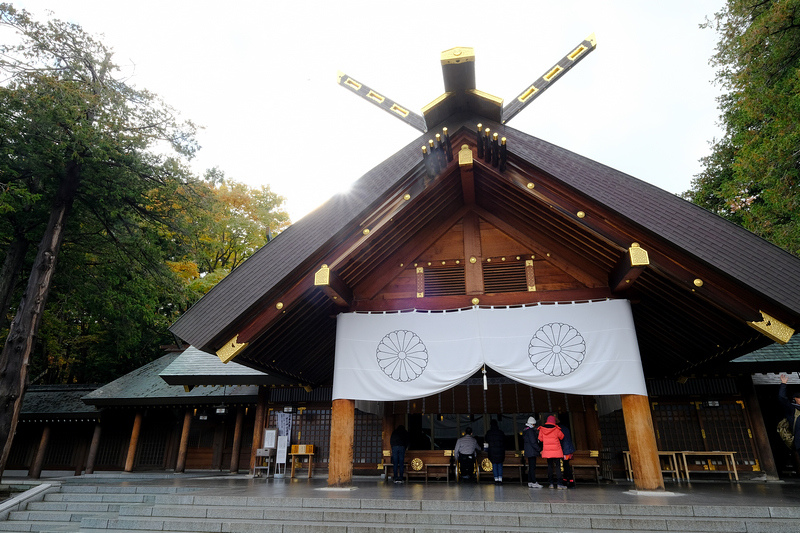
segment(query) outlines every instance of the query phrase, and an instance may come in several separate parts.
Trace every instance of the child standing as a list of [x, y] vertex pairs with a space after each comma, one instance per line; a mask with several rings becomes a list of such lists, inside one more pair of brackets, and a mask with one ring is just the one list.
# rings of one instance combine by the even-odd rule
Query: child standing
[[548, 467], [548, 478], [550, 488], [564, 489], [568, 488], [560, 482], [562, 477], [560, 462], [564, 455], [561, 446], [561, 442], [564, 437], [563, 433], [557, 424], [555, 416], [551, 415], [547, 419], [546, 423], [539, 428], [539, 439], [542, 443], [542, 451], [541, 456], [547, 459]]

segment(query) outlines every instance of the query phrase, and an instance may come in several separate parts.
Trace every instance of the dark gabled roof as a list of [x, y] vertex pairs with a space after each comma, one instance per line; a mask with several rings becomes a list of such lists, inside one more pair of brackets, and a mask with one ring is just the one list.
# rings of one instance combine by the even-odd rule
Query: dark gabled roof
[[98, 385], [32, 385], [27, 388], [24, 396], [20, 416], [20, 420], [40, 420], [44, 419], [63, 420], [94, 420], [99, 418], [99, 410], [94, 406], [85, 404], [80, 398], [97, 389]]
[[[762, 310], [795, 328], [800, 324], [800, 260], [742, 228], [668, 192], [609, 167], [506, 126], [479, 119], [485, 126], [507, 138], [511, 171], [502, 174], [477, 160], [475, 164], [475, 203], [480, 217], [512, 218], [522, 232], [546, 234], [598, 272], [609, 272], [633, 242], [641, 242], [651, 255], [651, 266], [641, 275], [634, 288], [618, 296], [632, 299], [641, 351], [647, 355], [646, 368], [657, 375], [692, 372], [699, 365], [726, 361], [770, 343], [768, 339], [744, 323], [760, 320]], [[432, 135], [426, 133], [356, 181], [349, 194], [340, 194], [290, 227], [235, 270], [189, 310], [170, 328], [175, 335], [205, 351], [215, 352], [242, 328], [276, 301], [299, 280], [314, 273], [328, 252], [359, 229], [361, 223], [380, 209], [388, 197], [426, 179], [420, 148]], [[242, 364], [292, 376], [314, 376], [308, 383], [323, 385], [331, 372], [333, 323], [329, 318], [341, 309], [312, 294], [291, 323], [281, 322], [278, 329], [253, 341], [236, 359]], [[441, 223], [440, 213], [456, 214], [463, 205], [456, 165], [451, 165], [430, 184], [426, 182], [414, 213], [425, 224]], [[446, 124], [456, 145], [474, 140], [475, 116], [452, 117]], [[411, 224], [402, 225], [400, 212], [380, 237], [384, 246], [394, 231], [394, 249], [416, 236]], [[359, 282], [387, 256], [385, 252], [370, 265], [354, 267], [352, 261], [341, 266], [343, 281]], [[534, 196], [518, 180], [537, 180]], [[578, 209], [587, 213], [584, 219], [575, 215]], [[306, 337], [317, 334], [312, 344]]]
[[220, 332], [231, 326], [267, 295], [287, 282], [287, 277], [311, 257], [393, 186], [398, 177], [406, 174], [419, 164], [419, 141], [414, 141], [365, 175], [355, 184], [350, 193], [337, 194], [321, 206], [291, 225], [234, 270], [237, 276], [228, 276], [222, 280], [197, 302], [170, 327], [170, 331], [184, 340], [193, 339], [190, 344], [211, 352], [217, 351], [211, 345]]
[[239, 364], [235, 362], [224, 363], [216, 356], [190, 346], [180, 354], [160, 372], [159, 376], [169, 385], [187, 385], [191, 386], [216, 385], [272, 385], [287, 384], [285, 380], [267, 374]]
[[181, 385], [168, 385], [158, 374], [177, 358], [179, 353], [170, 353], [127, 374], [83, 396], [82, 401], [91, 406], [132, 406], [136, 405], [149, 406], [182, 406], [220, 403], [224, 402], [239, 403], [253, 403], [258, 399], [258, 386], [222, 386], [196, 387], [187, 393]]

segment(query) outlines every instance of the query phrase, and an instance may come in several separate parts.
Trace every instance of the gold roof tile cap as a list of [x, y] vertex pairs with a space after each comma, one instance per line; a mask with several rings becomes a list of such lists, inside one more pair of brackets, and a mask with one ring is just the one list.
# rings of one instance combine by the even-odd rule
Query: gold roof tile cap
[[467, 62], [475, 62], [475, 56], [474, 49], [470, 47], [455, 47], [442, 52], [441, 55], [441, 65], [452, 64], [457, 64]]

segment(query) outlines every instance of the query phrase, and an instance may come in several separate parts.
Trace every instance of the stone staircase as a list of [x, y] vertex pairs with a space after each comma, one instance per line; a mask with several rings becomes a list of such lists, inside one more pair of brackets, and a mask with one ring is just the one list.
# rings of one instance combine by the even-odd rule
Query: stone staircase
[[67, 532], [89, 532], [106, 531], [148, 533], [158, 531], [202, 532], [403, 533], [421, 533], [430, 531], [543, 532], [646, 532], [658, 531], [747, 533], [800, 532], [800, 507], [752, 507], [730, 506], [610, 504], [421, 500], [351, 498], [323, 498], [230, 496], [202, 494], [189, 488], [171, 487], [76, 485], [63, 484], [58, 490], [45, 494], [43, 501], [31, 501], [22, 509], [10, 512], [6, 521], [0, 521], [0, 531]]

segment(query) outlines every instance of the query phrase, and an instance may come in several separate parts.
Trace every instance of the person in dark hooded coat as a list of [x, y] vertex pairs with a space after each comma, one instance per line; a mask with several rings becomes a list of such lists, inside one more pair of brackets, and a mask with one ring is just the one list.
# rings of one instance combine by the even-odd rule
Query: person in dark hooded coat
[[503, 463], [505, 459], [505, 435], [499, 427], [498, 421], [494, 419], [490, 423], [490, 428], [485, 437], [485, 442], [488, 446], [488, 457], [492, 465], [495, 484], [502, 484], [503, 467]]

